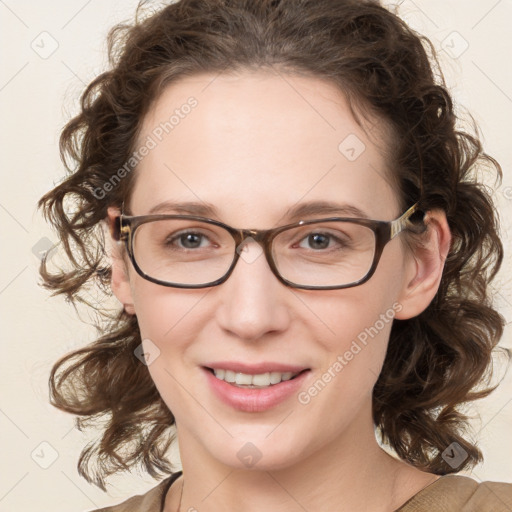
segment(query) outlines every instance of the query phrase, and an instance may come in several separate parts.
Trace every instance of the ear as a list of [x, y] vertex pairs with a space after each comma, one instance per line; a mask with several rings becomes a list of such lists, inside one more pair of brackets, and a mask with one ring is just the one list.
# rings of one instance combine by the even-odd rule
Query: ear
[[111, 261], [112, 265], [111, 286], [113, 292], [118, 299], [123, 305], [125, 311], [129, 314], [134, 315], [135, 311], [130, 283], [128, 270], [124, 255], [124, 248], [121, 242], [114, 239], [112, 235], [113, 231], [112, 227], [115, 219], [120, 213], [119, 209], [114, 207], [109, 207], [107, 211], [108, 217], [108, 224], [110, 233], [111, 247]]
[[407, 319], [417, 316], [427, 308], [437, 293], [442, 276], [446, 259], [451, 245], [451, 235], [446, 216], [444, 211], [435, 209], [426, 213], [424, 220], [427, 229], [418, 242], [413, 241], [409, 250], [406, 277], [399, 301], [403, 308], [396, 315], [396, 319]]

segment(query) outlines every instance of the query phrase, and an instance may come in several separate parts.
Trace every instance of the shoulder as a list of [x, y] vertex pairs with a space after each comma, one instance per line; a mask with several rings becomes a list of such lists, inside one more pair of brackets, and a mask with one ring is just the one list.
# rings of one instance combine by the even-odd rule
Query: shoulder
[[160, 512], [162, 508], [162, 501], [170, 486], [181, 474], [181, 471], [163, 480], [157, 485], [144, 494], [134, 496], [126, 500], [119, 504], [91, 511], [92, 512], [139, 512], [142, 510], [146, 512]]
[[512, 484], [493, 482], [478, 482], [468, 477], [448, 475], [441, 478], [418, 493], [405, 504], [396, 511], [399, 512], [419, 512], [435, 510], [437, 512], [450, 512], [456, 510], [464, 510], [464, 512], [512, 512]]

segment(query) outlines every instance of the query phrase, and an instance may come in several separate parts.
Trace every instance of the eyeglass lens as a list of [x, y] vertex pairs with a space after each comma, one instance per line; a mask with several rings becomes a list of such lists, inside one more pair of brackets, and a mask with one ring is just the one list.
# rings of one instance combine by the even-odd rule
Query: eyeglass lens
[[[291, 228], [281, 232], [273, 239], [271, 254], [277, 268], [283, 278], [295, 284], [306, 286], [340, 286], [356, 282], [365, 277], [372, 266], [376, 245], [375, 234], [372, 229], [356, 223], [344, 221], [325, 221]], [[163, 282], [185, 285], [198, 285], [213, 282], [223, 277], [232, 265], [237, 249], [235, 240], [227, 230], [214, 224], [188, 219], [159, 219], [139, 225], [134, 233], [133, 250], [136, 263], [146, 275]]]

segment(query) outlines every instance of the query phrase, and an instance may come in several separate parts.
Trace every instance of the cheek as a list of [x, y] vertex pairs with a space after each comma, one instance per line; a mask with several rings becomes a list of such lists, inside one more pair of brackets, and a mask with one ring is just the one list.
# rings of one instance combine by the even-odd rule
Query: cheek
[[188, 356], [190, 347], [194, 347], [194, 341], [199, 338], [201, 327], [204, 323], [198, 316], [200, 309], [200, 302], [205, 292], [167, 288], [143, 282], [134, 287], [134, 300], [144, 352], [150, 354], [149, 373], [163, 400], [176, 418], [187, 418], [192, 414], [201, 414], [201, 410], [192, 412], [195, 402], [191, 401], [187, 390], [195, 389], [200, 383], [193, 380], [197, 378], [197, 370]]
[[339, 305], [337, 314], [332, 310], [324, 318], [334, 332], [328, 337], [323, 337], [321, 343], [322, 363], [305, 387], [300, 393], [297, 398], [305, 418], [323, 418], [321, 428], [327, 438], [345, 429], [360, 413], [369, 414], [374, 386], [380, 374], [386, 353], [389, 336], [394, 317], [400, 308], [398, 304], [389, 305], [386, 301], [371, 299], [366, 296], [366, 300], [345, 300]]
[[162, 344], [169, 345], [168, 341], [173, 340], [173, 346], [179, 345], [181, 339], [188, 337], [188, 331], [197, 327], [197, 323], [190, 322], [190, 318], [198, 314], [196, 307], [205, 295], [205, 291], [175, 289], [154, 284], [137, 277], [132, 288], [134, 304], [142, 339], [146, 338], [157, 340]]
[[368, 344], [369, 340], [378, 339], [380, 345], [386, 344], [394, 317], [401, 309], [401, 305], [396, 301], [397, 292], [385, 283], [379, 283], [377, 279], [360, 286], [345, 290], [331, 291], [332, 295], [325, 294], [303, 299], [306, 306], [315, 313], [315, 325], [323, 325], [322, 331], [329, 334], [322, 336], [322, 344], [328, 353], [349, 350], [352, 342], [357, 341], [361, 344]]
[[386, 353], [388, 340], [394, 317], [401, 307], [397, 304], [391, 304], [382, 301], [365, 299], [346, 302], [331, 322], [333, 334], [324, 344], [325, 352], [328, 356], [328, 360], [323, 363], [332, 373], [334, 369], [349, 375], [355, 382], [369, 373], [378, 377]]
[[395, 255], [389, 254], [389, 261], [382, 259], [383, 264], [367, 283], [350, 289], [334, 291], [305, 299], [306, 306], [316, 313], [315, 325], [321, 325], [321, 335], [317, 337], [316, 349], [321, 355], [321, 381], [317, 387], [322, 388], [322, 383], [329, 383], [330, 387], [339, 391], [341, 397], [354, 397], [361, 394], [370, 395], [374, 385], [380, 373], [386, 354], [389, 337], [395, 316], [403, 309], [399, 301], [401, 276], [400, 268], [386, 264], [393, 261]]

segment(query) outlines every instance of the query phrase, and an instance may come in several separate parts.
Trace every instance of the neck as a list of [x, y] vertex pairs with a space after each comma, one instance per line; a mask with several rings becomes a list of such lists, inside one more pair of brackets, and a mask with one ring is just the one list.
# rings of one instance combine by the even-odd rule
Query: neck
[[176, 488], [173, 499], [166, 500], [165, 512], [175, 512], [181, 500], [180, 511], [220, 512], [226, 510], [237, 510], [241, 512], [254, 512], [264, 510], [279, 512], [295, 512], [299, 510], [317, 510], [341, 512], [371, 510], [377, 512], [393, 511], [417, 492], [435, 479], [433, 475], [426, 474], [392, 458], [378, 447], [371, 423], [362, 430], [360, 424], [354, 425], [354, 432], [347, 432], [291, 465], [284, 467], [265, 467], [263, 458], [252, 468], [231, 467], [220, 463], [209, 455], [194, 438], [187, 436], [187, 432], [179, 432], [180, 451], [183, 468], [183, 487]]

